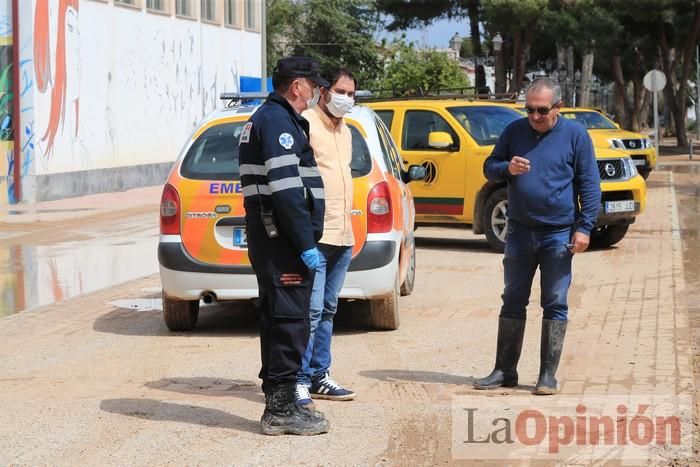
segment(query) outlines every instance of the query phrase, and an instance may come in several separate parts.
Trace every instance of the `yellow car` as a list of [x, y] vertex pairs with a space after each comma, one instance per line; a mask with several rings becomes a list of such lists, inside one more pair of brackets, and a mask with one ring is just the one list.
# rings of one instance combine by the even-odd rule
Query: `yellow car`
[[597, 148], [608, 148], [629, 154], [635, 164], [640, 175], [646, 179], [656, 165], [656, 151], [650, 139], [646, 136], [639, 133], [623, 130], [615, 123], [597, 110], [585, 108], [561, 108], [560, 115], [583, 124], [587, 129], [594, 143]]
[[[489, 101], [472, 101], [450, 98], [417, 99], [368, 100], [367, 105], [374, 109], [390, 130], [405, 163], [422, 165], [428, 172], [424, 181], [413, 183], [410, 187], [415, 199], [417, 225], [436, 224], [469, 224], [475, 234], [484, 234], [493, 249], [503, 251], [505, 243], [507, 202], [505, 185], [487, 181], [483, 174], [483, 163], [491, 153], [500, 133], [508, 123], [523, 116], [510, 105]], [[639, 176], [633, 161], [626, 152], [608, 148], [596, 147], [596, 156], [601, 177], [602, 201], [597, 225], [592, 234], [592, 244], [600, 246], [609, 246], [618, 242], [625, 236], [628, 227], [645, 208], [646, 188], [644, 180]]]

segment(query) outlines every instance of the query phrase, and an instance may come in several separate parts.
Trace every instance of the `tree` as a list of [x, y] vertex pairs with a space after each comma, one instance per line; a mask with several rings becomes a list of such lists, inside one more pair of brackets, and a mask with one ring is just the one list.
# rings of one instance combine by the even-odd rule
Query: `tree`
[[[686, 126], [687, 105], [687, 83], [693, 58], [693, 50], [697, 43], [700, 32], [700, 0], [678, 1], [672, 3], [666, 13], [658, 18], [657, 27], [659, 42], [659, 51], [662, 67], [668, 81], [665, 92], [674, 120], [678, 146], [687, 146], [688, 142]], [[692, 15], [687, 14], [691, 7], [694, 11]]]
[[376, 82], [376, 87], [382, 90], [390, 90], [391, 94], [404, 95], [423, 92], [424, 93], [441, 89], [452, 89], [469, 87], [470, 84], [466, 76], [459, 67], [457, 62], [452, 59], [445, 53], [433, 50], [418, 50], [411, 44], [407, 44], [403, 41], [396, 41], [389, 46], [392, 56], [386, 66], [384, 77]]
[[360, 83], [373, 78], [381, 72], [380, 59], [373, 35], [379, 22], [378, 15], [372, 0], [268, 0], [268, 70], [272, 69], [279, 58], [289, 54], [310, 56], [319, 60], [323, 74], [338, 66], [346, 68], [353, 72]]
[[[391, 15], [392, 19], [386, 27], [391, 31], [407, 29], [411, 27], [430, 24], [436, 20], [446, 18], [469, 18], [470, 29], [469, 34], [473, 55], [479, 58], [483, 55], [480, 30], [481, 14], [481, 0], [377, 0], [377, 7], [382, 13]], [[483, 67], [476, 67], [475, 84], [478, 89], [485, 87], [486, 83]]]
[[266, 42], [267, 76], [271, 76], [277, 61], [281, 58], [289, 54], [290, 50], [289, 45], [289, 38], [294, 37], [300, 37], [301, 28], [295, 19], [301, 16], [302, 12], [302, 4], [291, 0], [266, 0]]
[[[577, 102], [578, 106], [590, 106], [590, 90], [596, 51], [596, 44], [604, 42], [606, 36], [619, 35], [622, 27], [607, 8], [600, 4], [599, 0], [550, 0], [548, 9], [543, 16], [541, 33], [554, 41], [564, 57], [558, 60], [558, 68], [564, 67], [567, 71], [567, 79], [564, 84], [567, 91], [573, 91], [572, 81], [575, 68], [574, 59], [574, 52], [581, 56], [581, 78]], [[572, 92], [568, 92], [568, 99], [572, 100]]]

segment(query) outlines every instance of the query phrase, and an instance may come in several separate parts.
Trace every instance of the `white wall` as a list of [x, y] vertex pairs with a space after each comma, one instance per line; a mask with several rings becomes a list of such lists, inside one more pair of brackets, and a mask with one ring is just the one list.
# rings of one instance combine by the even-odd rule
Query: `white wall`
[[[77, 10], [69, 6], [63, 26], [59, 25], [60, 5], [71, 0], [49, 0], [49, 30], [51, 78], [44, 92], [39, 89], [37, 77], [37, 61], [34, 55], [34, 25], [38, 0], [30, 2], [21, 2], [20, 18], [22, 43], [21, 59], [33, 65], [22, 67], [32, 81], [31, 90], [22, 96], [22, 124], [30, 130], [23, 131], [23, 146], [34, 142], [33, 154], [25, 175], [38, 175], [173, 161], [197, 122], [220, 104], [218, 96], [221, 91], [238, 90], [239, 76], [261, 76], [260, 33], [251, 32], [153, 13], [91, 0], [80, 0]], [[51, 109], [61, 100], [52, 97], [52, 90], [59, 80], [55, 74], [62, 52], [65, 57], [65, 99], [60, 119], [52, 124], [50, 120]], [[65, 28], [65, 47], [63, 52], [56, 47], [60, 27]], [[52, 148], [45, 132], [54, 125], [56, 134]], [[32, 180], [26, 180], [25, 193], [32, 193]], [[199, 0], [192, 3], [198, 8]]]

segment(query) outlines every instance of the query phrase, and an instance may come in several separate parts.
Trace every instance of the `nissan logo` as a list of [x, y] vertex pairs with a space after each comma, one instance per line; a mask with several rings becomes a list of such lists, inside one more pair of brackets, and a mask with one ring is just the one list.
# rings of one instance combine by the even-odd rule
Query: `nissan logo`
[[616, 170], [613, 164], [611, 163], [606, 163], [604, 167], [605, 172], [609, 177], [613, 177], [616, 173]]

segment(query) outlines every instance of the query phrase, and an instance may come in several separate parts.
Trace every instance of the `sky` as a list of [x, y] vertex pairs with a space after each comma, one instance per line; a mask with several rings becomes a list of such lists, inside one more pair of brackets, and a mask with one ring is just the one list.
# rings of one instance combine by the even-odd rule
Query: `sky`
[[[457, 31], [462, 38], [469, 37], [469, 23], [467, 18], [450, 20], [446, 19], [437, 21], [427, 27], [412, 29], [405, 31], [407, 35], [407, 40], [414, 42], [419, 46], [433, 47], [438, 48], [448, 48], [450, 39]], [[389, 39], [400, 36], [401, 31], [395, 32], [390, 32], [386, 31], [377, 35], [380, 40], [385, 37]]]

